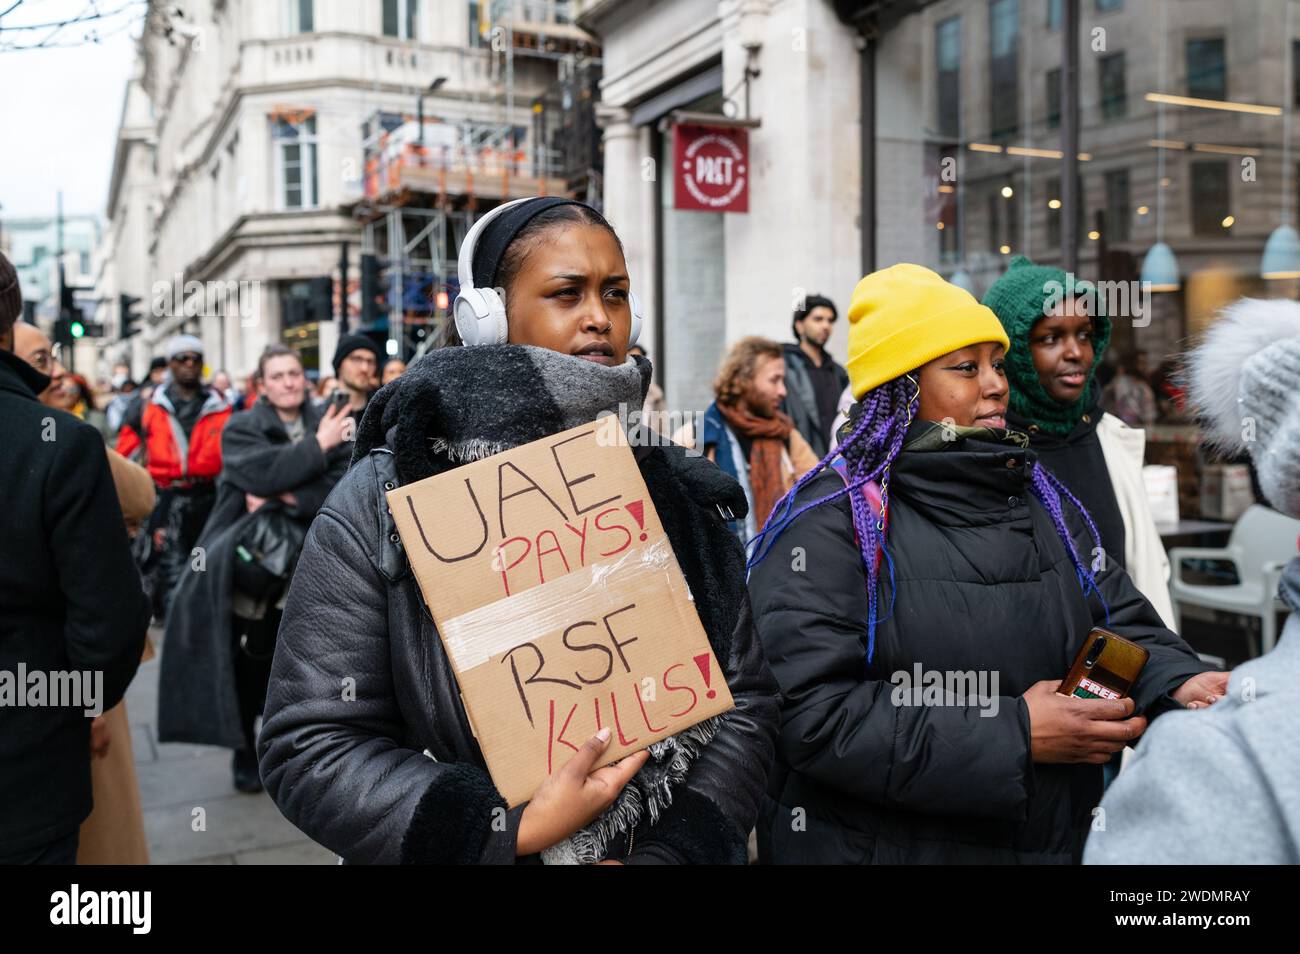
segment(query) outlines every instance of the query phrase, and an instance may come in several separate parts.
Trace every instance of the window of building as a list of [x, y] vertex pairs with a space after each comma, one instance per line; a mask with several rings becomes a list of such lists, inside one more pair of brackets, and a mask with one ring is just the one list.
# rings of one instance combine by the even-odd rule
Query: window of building
[[951, 138], [957, 138], [960, 122], [961, 19], [955, 15], [936, 25], [937, 102], [938, 106], [937, 128], [940, 135]]
[[1098, 12], [1107, 12], [1119, 10], [1123, 8], [1123, 0], [1096, 0], [1096, 8]]
[[1220, 160], [1194, 161], [1190, 166], [1192, 216], [1193, 232], [1197, 235], [1223, 235], [1222, 222], [1229, 213], [1230, 203], [1228, 162]]
[[1060, 29], [1062, 23], [1063, 5], [1064, 0], [1046, 0], [1047, 4], [1047, 21], [1046, 26], [1049, 31], [1055, 31]]
[[417, 38], [417, 20], [418, 0], [382, 0], [382, 27], [384, 35], [408, 40]]
[[990, 133], [995, 140], [1009, 138], [1017, 132], [1019, 111], [1018, 94], [1018, 78], [1019, 0], [992, 0], [990, 7], [990, 26], [991, 48], [990, 62], [991, 100]]
[[1218, 100], [1228, 99], [1225, 42], [1222, 37], [1215, 38], [1187, 40], [1186, 46], [1187, 94], [1191, 97]]
[[1125, 53], [1119, 52], [1101, 58], [1099, 64], [1100, 103], [1102, 118], [1108, 120], [1124, 117], [1127, 113], [1127, 102], [1125, 68]]
[[318, 205], [316, 120], [314, 114], [297, 122], [281, 117], [274, 119], [273, 136], [276, 156], [278, 192], [283, 209], [312, 208]]
[[306, 33], [313, 32], [314, 28], [313, 0], [282, 0], [284, 15], [284, 33], [289, 34]]
[[1047, 71], [1045, 75], [1046, 83], [1046, 119], [1048, 129], [1056, 129], [1060, 127], [1061, 111], [1061, 68], [1054, 68]]
[[1104, 178], [1106, 210], [1105, 230], [1107, 240], [1113, 242], [1127, 242], [1131, 234], [1132, 209], [1130, 203], [1130, 194], [1129, 173], [1127, 169], [1108, 171]]
[[328, 278], [284, 281], [278, 283], [281, 324], [280, 341], [297, 352], [305, 370], [314, 371], [320, 369], [320, 326], [333, 320], [331, 299], [333, 280]]

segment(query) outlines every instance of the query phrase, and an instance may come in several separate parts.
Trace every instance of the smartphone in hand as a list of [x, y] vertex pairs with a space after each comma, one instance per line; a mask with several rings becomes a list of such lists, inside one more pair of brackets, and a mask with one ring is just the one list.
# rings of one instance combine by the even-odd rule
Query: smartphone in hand
[[1085, 698], [1121, 699], [1127, 697], [1150, 656], [1147, 650], [1133, 642], [1102, 628], [1094, 628], [1090, 632], [1068, 673], [1058, 690], [1060, 694]]

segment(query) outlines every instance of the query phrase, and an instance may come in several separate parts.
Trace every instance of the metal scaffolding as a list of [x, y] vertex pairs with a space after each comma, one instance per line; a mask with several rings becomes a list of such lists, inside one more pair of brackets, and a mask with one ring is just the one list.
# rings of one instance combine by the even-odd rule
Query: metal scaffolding
[[[595, 41], [573, 23], [573, 4], [560, 0], [490, 0], [480, 34], [488, 42], [500, 91], [495, 111], [485, 104], [483, 114], [452, 122], [424, 114], [422, 101], [418, 117], [378, 110], [363, 126], [365, 197], [352, 211], [362, 225], [362, 256], [375, 255], [382, 265], [386, 336], [399, 357], [417, 355], [445, 341], [451, 324], [451, 304], [459, 290], [456, 262], [460, 245], [478, 215], [502, 202], [532, 194], [563, 194], [590, 199], [592, 187], [600, 178], [600, 138], [593, 113], [601, 65]], [[530, 93], [531, 119], [527, 125], [516, 122], [516, 55], [548, 63], [555, 71], [541, 94]], [[379, 334], [378, 320], [357, 330]]]

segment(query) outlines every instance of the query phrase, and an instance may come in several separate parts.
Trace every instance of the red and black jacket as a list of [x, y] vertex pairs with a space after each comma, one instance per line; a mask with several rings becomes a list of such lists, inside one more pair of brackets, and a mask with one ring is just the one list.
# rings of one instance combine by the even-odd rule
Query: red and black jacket
[[209, 390], [199, 416], [187, 438], [163, 385], [154, 389], [151, 400], [134, 405], [127, 414], [119, 431], [116, 449], [122, 455], [136, 460], [146, 466], [158, 487], [184, 486], [194, 482], [207, 482], [216, 478], [221, 470], [221, 433], [232, 412], [228, 403], [215, 391]]

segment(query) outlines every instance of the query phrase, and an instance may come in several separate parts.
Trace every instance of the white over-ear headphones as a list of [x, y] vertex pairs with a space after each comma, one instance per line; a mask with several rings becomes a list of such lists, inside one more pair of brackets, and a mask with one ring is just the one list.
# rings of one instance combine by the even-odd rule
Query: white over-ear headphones
[[[487, 225], [497, 216], [514, 206], [531, 201], [535, 197], [527, 197], [504, 203], [489, 211], [475, 222], [462, 243], [458, 259], [459, 292], [453, 306], [453, 312], [456, 328], [463, 345], [470, 346], [506, 343], [508, 338], [506, 307], [496, 289], [475, 287], [473, 275], [473, 258], [476, 245]], [[643, 322], [641, 307], [635, 293], [629, 292], [628, 302], [631, 313], [631, 326], [627, 347], [636, 344]]]

